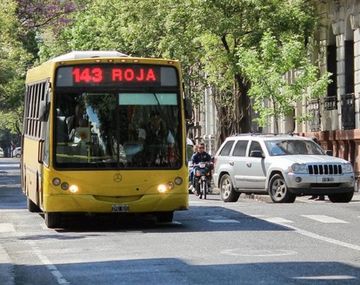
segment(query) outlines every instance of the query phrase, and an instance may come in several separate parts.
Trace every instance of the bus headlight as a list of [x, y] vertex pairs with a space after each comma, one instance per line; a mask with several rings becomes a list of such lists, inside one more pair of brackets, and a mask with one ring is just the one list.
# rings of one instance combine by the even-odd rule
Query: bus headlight
[[167, 192], [168, 188], [165, 184], [162, 184], [158, 185], [157, 189], [159, 193], [163, 193]]
[[60, 178], [55, 177], [52, 181], [52, 182], [54, 186], [58, 186], [62, 183], [61, 182]]
[[69, 188], [69, 189], [71, 193], [75, 193], [78, 192], [79, 188], [77, 185], [71, 185]]
[[175, 189], [174, 188], [174, 183], [170, 181], [170, 183], [169, 181], [167, 185], [169, 190]]
[[69, 188], [69, 184], [67, 182], [63, 182], [62, 184], [61, 182], [61, 189], [64, 190], [68, 190]]
[[180, 177], [176, 177], [174, 181], [176, 185], [181, 185], [183, 183], [183, 179]]

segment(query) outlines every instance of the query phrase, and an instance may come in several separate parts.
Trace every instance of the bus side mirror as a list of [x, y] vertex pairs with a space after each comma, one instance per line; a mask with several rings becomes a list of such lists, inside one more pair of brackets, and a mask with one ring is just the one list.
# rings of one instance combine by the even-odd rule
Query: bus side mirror
[[185, 112], [185, 119], [190, 120], [192, 119], [192, 104], [190, 99], [189, 98], [185, 98], [184, 100]]
[[41, 103], [40, 101], [39, 116], [39, 120], [42, 121], [47, 121], [50, 109], [50, 103], [48, 102], [42, 101]]

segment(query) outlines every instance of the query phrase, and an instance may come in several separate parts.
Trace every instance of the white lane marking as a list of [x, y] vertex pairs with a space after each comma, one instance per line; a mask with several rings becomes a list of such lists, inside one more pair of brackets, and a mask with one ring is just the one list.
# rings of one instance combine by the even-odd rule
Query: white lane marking
[[252, 217], [257, 218], [261, 218], [266, 216], [264, 215], [249, 215]]
[[308, 237], [326, 242], [354, 250], [360, 251], [360, 246], [344, 242], [334, 239], [319, 235], [315, 233], [304, 230], [284, 223], [276, 223], [278, 224], [291, 229], [293, 230], [297, 233]]
[[195, 205], [202, 204], [204, 205], [204, 202], [200, 201], [189, 201], [190, 206], [191, 205]]
[[327, 275], [325, 276], [307, 276], [293, 277], [293, 279], [304, 280], [344, 280], [357, 279], [357, 277], [349, 275]]
[[240, 223], [239, 221], [232, 219], [210, 219], [207, 221], [214, 223]]
[[58, 284], [61, 285], [70, 285], [70, 282], [65, 279], [64, 277], [54, 264], [52, 264], [48, 258], [44, 255], [42, 254], [40, 249], [35, 245], [35, 242], [31, 241], [27, 241], [30, 246], [31, 246], [32, 250], [37, 256], [39, 259], [47, 268], [55, 278]]
[[278, 217], [275, 217], [271, 218], [265, 218], [264, 220], [268, 221], [267, 222], [279, 224], [283, 223], [287, 224], [285, 223], [293, 223], [293, 221]]
[[21, 184], [0, 184], [0, 188], [20, 188], [21, 186]]
[[349, 222], [332, 217], [324, 215], [302, 215], [302, 216], [310, 219], [315, 220], [322, 223], [347, 223]]
[[20, 209], [0, 209], [0, 213], [9, 213], [24, 212], [28, 212], [28, 210], [23, 208], [18, 208]]
[[0, 168], [11, 167], [16, 168], [14, 167], [18, 168], [21, 166], [18, 164], [0, 164]]
[[257, 257], [268, 257], [281, 256], [296, 255], [297, 253], [296, 251], [290, 250], [253, 250], [238, 248], [236, 249], [229, 249], [221, 251], [221, 254], [233, 256], [245, 256], [250, 257], [248, 256]]
[[13, 224], [9, 223], [0, 223], [0, 233], [11, 232], [15, 232], [15, 228], [14, 228]]

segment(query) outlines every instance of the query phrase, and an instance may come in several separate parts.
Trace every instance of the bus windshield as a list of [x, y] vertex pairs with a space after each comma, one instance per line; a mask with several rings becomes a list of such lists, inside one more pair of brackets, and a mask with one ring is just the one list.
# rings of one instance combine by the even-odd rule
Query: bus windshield
[[154, 93], [145, 91], [137, 92], [102, 92], [98, 90], [94, 92], [86, 92], [80, 91], [74, 92], [58, 90], [55, 100], [55, 130], [54, 134], [55, 150], [54, 158], [56, 167], [73, 169], [86, 168], [122, 169], [164, 168], [173, 169], [181, 167], [181, 126], [178, 93], [174, 92], [158, 92]]

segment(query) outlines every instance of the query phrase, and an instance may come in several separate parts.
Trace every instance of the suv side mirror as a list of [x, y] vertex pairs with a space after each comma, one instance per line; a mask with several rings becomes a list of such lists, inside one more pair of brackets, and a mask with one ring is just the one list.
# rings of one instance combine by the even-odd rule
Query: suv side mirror
[[325, 154], [326, 152], [326, 155], [333, 156], [333, 151], [331, 150], [326, 150]]
[[264, 157], [261, 151], [257, 150], [252, 150], [250, 153], [250, 157], [255, 157], [262, 158]]

